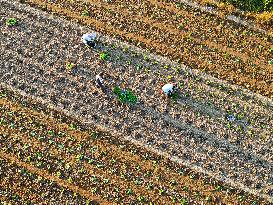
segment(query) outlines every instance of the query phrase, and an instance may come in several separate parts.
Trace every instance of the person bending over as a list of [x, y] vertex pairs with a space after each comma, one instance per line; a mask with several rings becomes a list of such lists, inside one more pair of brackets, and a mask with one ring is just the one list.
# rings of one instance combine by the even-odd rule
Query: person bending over
[[86, 46], [94, 48], [96, 47], [96, 38], [97, 36], [95, 32], [91, 33], [87, 33], [83, 35], [81, 39], [82, 39], [82, 41]]
[[167, 97], [171, 97], [178, 89], [177, 84], [175, 83], [167, 83], [169, 84], [165, 84], [161, 89], [161, 93], [164, 93]]

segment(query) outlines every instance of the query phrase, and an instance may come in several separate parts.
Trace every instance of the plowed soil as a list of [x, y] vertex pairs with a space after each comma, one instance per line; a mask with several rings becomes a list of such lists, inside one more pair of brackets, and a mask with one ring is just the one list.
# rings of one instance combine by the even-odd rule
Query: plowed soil
[[121, 137], [103, 131], [95, 127], [87, 129], [83, 128], [75, 119], [62, 116], [57, 112], [53, 113], [42, 106], [24, 101], [20, 103], [20, 96], [6, 90], [1, 90], [0, 107], [0, 124], [1, 128], [0, 135], [0, 179], [0, 202], [16, 204], [20, 203], [37, 204], [43, 203], [74, 204], [130, 204], [134, 203], [141, 204], [200, 204], [204, 203], [213, 204], [248, 204], [252, 203], [267, 204], [263, 200], [216, 181], [204, 175], [200, 175], [185, 167], [176, 164], [163, 157], [125, 141], [120, 141]]
[[[69, 1], [57, 0], [53, 1], [33, 0], [22, 0], [24, 2], [42, 9], [83, 23], [88, 25], [94, 29], [112, 36], [119, 37], [128, 41], [147, 48], [162, 55], [167, 55], [189, 66], [211, 74], [216, 77], [245, 87], [251, 90], [272, 98], [273, 92], [273, 64], [272, 37], [265, 35], [229, 21], [222, 19], [221, 17], [199, 11], [182, 4], [178, 7], [175, 3], [163, 1], [145, 0], [147, 1], [136, 1], [132, 0], [124, 1], [113, 0], [108, 3], [96, 0], [80, 1]], [[82, 11], [88, 11], [90, 16], [82, 16]]]
[[[0, 0], [0, 28], [0, 80], [0, 157], [1, 191], [0, 200], [17, 204], [23, 202], [64, 204], [68, 201], [72, 204], [87, 204], [95, 201], [101, 204], [107, 203], [130, 204], [208, 204], [257, 204], [273, 203], [272, 175], [273, 165], [272, 135], [273, 131], [272, 101], [265, 97], [252, 93], [240, 87], [229, 84], [160, 56], [98, 33], [98, 40], [96, 49], [89, 49], [80, 44], [80, 38], [89, 28], [35, 9], [25, 4], [4, 0]], [[180, 91], [176, 99], [164, 100], [159, 92], [162, 83], [173, 80], [178, 82]], [[115, 86], [132, 90], [138, 99], [136, 104], [120, 103], [112, 91]], [[108, 74], [105, 78], [106, 92], [102, 92], [94, 86], [95, 75], [101, 70]], [[15, 17], [19, 22], [13, 27], [6, 25], [6, 18]], [[101, 60], [101, 53], [110, 55], [107, 60]], [[75, 64], [73, 69], [66, 68], [69, 61]], [[115, 29], [102, 23], [105, 29]], [[91, 18], [87, 20], [96, 23], [96, 19]], [[27, 181], [29, 189], [23, 187]], [[130, 36], [135, 38], [135, 33]], [[159, 44], [165, 48], [165, 44]]]

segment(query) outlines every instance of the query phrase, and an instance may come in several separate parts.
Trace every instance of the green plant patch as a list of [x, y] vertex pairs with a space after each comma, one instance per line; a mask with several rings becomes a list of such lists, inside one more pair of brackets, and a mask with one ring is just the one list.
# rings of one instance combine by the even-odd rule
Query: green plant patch
[[137, 101], [137, 97], [133, 94], [131, 90], [122, 90], [121, 88], [117, 87], [115, 87], [113, 91], [114, 94], [117, 95], [118, 99], [121, 103], [126, 103], [135, 104]]
[[66, 69], [69, 70], [71, 70], [74, 66], [74, 64], [72, 63], [67, 63], [66, 65]]
[[109, 59], [110, 56], [108, 56], [110, 55], [104, 52], [103, 52], [101, 53], [100, 54], [100, 60], [101, 60], [105, 61]]
[[232, 4], [240, 9], [248, 11], [256, 12], [267, 11], [273, 11], [273, 0], [224, 0], [222, 1], [228, 3]]
[[9, 26], [13, 26], [17, 24], [17, 20], [14, 18], [9, 18], [6, 22], [7, 25]]
[[81, 15], [84, 16], [89, 16], [89, 14], [88, 10], [84, 10]]

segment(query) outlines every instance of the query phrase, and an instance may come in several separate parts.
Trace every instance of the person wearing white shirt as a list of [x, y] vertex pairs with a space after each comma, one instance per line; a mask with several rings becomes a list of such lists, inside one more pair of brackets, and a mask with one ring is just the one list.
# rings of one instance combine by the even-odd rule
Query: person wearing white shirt
[[91, 33], [87, 33], [82, 36], [82, 38], [81, 38], [83, 43], [88, 46], [94, 48], [96, 47], [96, 42], [95, 44], [96, 38], [97, 36], [95, 32]]
[[166, 96], [171, 97], [177, 90], [177, 84], [175, 83], [167, 83], [169, 84], [165, 84], [161, 89], [161, 93], [164, 93]]

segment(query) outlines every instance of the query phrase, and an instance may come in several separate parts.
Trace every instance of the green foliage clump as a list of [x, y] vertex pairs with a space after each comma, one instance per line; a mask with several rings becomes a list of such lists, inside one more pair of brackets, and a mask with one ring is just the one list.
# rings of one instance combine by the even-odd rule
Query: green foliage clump
[[135, 104], [137, 101], [137, 97], [133, 94], [131, 90], [126, 90], [124, 91], [119, 88], [120, 87], [115, 87], [113, 91], [114, 93], [115, 94], [116, 94], [120, 102], [124, 103], [128, 103]]
[[16, 25], [17, 21], [15, 18], [9, 18], [6, 22], [6, 23], [8, 26], [12, 26]]
[[273, 0], [223, 0], [223, 2], [230, 3], [239, 8], [243, 10], [256, 12], [267, 11], [273, 11]]
[[109, 59], [109, 54], [108, 54], [104, 52], [100, 53], [100, 59], [104, 61]]

